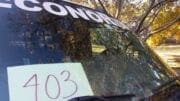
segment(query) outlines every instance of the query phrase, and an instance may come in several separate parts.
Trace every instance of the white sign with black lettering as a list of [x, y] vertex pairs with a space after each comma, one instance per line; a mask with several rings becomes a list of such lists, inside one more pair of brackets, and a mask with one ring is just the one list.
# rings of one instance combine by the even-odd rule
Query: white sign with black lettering
[[82, 66], [80, 63], [62, 63], [58, 64], [46, 64], [32, 65], [22, 66], [12, 67], [8, 67], [8, 75], [9, 93], [10, 101], [66, 101], [72, 98], [82, 96], [86, 96], [93, 95], [93, 93], [90, 86]]

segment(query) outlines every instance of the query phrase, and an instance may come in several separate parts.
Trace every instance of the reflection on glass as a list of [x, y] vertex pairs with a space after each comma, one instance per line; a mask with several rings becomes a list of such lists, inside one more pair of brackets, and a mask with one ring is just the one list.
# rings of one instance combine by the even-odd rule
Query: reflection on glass
[[[134, 94], [138, 96], [148, 96], [152, 93], [152, 89], [154, 89], [169, 81], [170, 79], [168, 75], [162, 70], [158, 68], [160, 68], [157, 63], [154, 62], [151, 57], [144, 48], [139, 41], [135, 38], [131, 32], [109, 25], [97, 24], [79, 19], [74, 19], [71, 17], [60, 18], [56, 16], [49, 15], [44, 12], [40, 14], [28, 14], [23, 12], [19, 12], [13, 13], [4, 12], [8, 17], [3, 17], [0, 21], [5, 23], [0, 23], [0, 36], [1, 40], [0, 47], [0, 64], [1, 68], [5, 68], [9, 66], [13, 66], [31, 64], [36, 64], [73, 62], [81, 62], [85, 70], [90, 83], [95, 95], [109, 95], [130, 94]], [[3, 71], [1, 71], [1, 78], [7, 78]]]

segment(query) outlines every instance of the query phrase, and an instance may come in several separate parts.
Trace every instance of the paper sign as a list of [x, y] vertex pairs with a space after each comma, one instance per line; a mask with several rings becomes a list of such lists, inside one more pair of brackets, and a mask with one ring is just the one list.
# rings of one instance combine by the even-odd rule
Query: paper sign
[[66, 101], [70, 99], [75, 97], [93, 95], [93, 93], [90, 86], [82, 66], [80, 63], [63, 63], [61, 64], [46, 64], [32, 65], [22, 66], [12, 67], [8, 67], [8, 75], [9, 93], [10, 101]]

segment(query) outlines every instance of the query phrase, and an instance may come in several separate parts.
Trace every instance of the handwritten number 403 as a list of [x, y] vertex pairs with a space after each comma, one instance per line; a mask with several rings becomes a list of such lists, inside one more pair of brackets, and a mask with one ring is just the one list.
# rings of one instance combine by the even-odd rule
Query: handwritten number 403
[[[45, 84], [45, 92], [46, 96], [50, 99], [58, 99], [60, 97], [61, 93], [61, 86], [59, 81], [55, 75], [49, 74], [46, 79]], [[25, 87], [34, 87], [35, 89], [35, 94], [34, 92], [35, 96], [34, 94], [35, 98], [35, 101], [38, 101], [38, 87], [40, 84], [38, 82], [38, 78], [37, 74], [35, 74], [22, 86]], [[78, 86], [76, 82], [70, 79], [71, 74], [70, 73], [69, 71], [63, 71], [59, 74], [61, 75], [65, 75], [67, 77], [63, 80], [68, 83], [72, 83], [75, 87], [71, 94], [67, 95], [68, 96], [64, 96], [61, 98], [65, 99], [69, 97], [71, 97], [76, 94], [76, 93], [78, 90]], [[57, 87], [57, 91], [55, 92], [57, 92], [56, 96], [52, 96], [49, 92], [48, 89], [48, 85], [50, 81], [50, 79], [54, 79], [56, 81]], [[33, 81], [34, 79], [34, 83]]]

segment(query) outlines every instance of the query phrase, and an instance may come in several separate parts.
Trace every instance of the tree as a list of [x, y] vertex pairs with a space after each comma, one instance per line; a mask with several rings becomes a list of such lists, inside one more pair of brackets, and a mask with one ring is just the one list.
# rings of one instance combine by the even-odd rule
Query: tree
[[[137, 3], [137, 0], [108, 0], [110, 1], [104, 0], [90, 0], [90, 5], [97, 9], [101, 8], [100, 10], [111, 15], [120, 20], [130, 27], [133, 32], [137, 34], [135, 35], [138, 37], [144, 42], [146, 41], [148, 37], [152, 36], [152, 34], [155, 34], [161, 31], [165, 30], [170, 26], [174, 25], [180, 19], [177, 14], [176, 17], [171, 17], [165, 18], [163, 19], [167, 19], [166, 23], [162, 23], [161, 21], [162, 20], [154, 20], [159, 16], [160, 18], [163, 12], [161, 11], [168, 6], [166, 5], [169, 5], [169, 9], [176, 8], [178, 0], [139, 0]], [[152, 28], [152, 26], [154, 26], [155, 21], [156, 23], [160, 23], [161, 26], [155, 27], [157, 28]], [[170, 9], [169, 12], [171, 12]], [[176, 27], [175, 27], [176, 29], [178, 28]]]
[[180, 18], [178, 14], [180, 13], [180, 7], [176, 6], [173, 6], [172, 8], [172, 4], [168, 4], [164, 7], [163, 7], [159, 13], [159, 14], [155, 19], [151, 27], [149, 28], [153, 31], [150, 32], [149, 39], [148, 37], [147, 43], [153, 46], [159, 45], [161, 44], [170, 38], [173, 37], [178, 41], [179, 38], [177, 37], [180, 37], [179, 23], [178, 21]]

